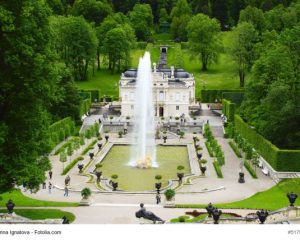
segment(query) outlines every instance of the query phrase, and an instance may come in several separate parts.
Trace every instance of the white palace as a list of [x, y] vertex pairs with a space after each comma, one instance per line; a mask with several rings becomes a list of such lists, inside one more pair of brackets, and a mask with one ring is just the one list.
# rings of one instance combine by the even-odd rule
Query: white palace
[[[155, 62], [153, 65], [152, 77], [153, 83], [153, 100], [155, 108], [155, 116], [160, 117], [174, 117], [189, 116], [191, 108], [196, 106], [195, 95], [195, 81], [193, 75], [181, 69], [174, 69], [174, 67], [168, 68], [161, 68], [161, 66], [165, 67], [166, 64], [161, 65], [160, 63], [157, 69]], [[134, 114], [135, 91], [137, 72], [135, 69], [130, 69], [123, 73], [119, 83], [119, 98], [121, 102], [121, 115], [124, 117], [132, 117]], [[166, 53], [166, 49], [162, 48], [162, 53]]]

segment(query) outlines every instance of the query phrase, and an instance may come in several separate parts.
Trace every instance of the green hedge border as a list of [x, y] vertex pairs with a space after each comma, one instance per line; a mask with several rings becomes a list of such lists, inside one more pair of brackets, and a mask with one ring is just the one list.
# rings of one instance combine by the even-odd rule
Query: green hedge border
[[211, 149], [210, 145], [208, 141], [205, 141], [205, 145], [209, 154], [210, 157], [214, 157], [214, 154], [212, 148]]
[[232, 149], [237, 157], [240, 158], [242, 158], [242, 156], [241, 152], [233, 141], [229, 141], [229, 144]]
[[57, 144], [66, 139], [67, 139], [67, 137], [74, 135], [75, 131], [75, 123], [72, 119], [71, 117], [67, 117], [52, 124], [49, 128], [50, 137], [51, 147], [54, 148]]
[[213, 161], [213, 165], [215, 170], [218, 177], [219, 178], [223, 178], [223, 176], [221, 168], [219, 165], [218, 161], [214, 160], [216, 161]]
[[215, 103], [215, 100], [221, 101], [223, 98], [223, 93], [229, 92], [233, 94], [236, 93], [242, 93], [245, 91], [241, 89], [235, 89], [227, 90], [229, 89], [219, 90], [212, 90], [204, 89], [202, 90], [201, 91], [201, 101], [205, 103]]
[[259, 153], [276, 171], [289, 171], [293, 172], [296, 171], [300, 171], [300, 150], [292, 150], [280, 149], [274, 145], [269, 141], [259, 134], [245, 122], [239, 115], [235, 115], [235, 127], [237, 131], [241, 134], [241, 136], [245, 138]]
[[225, 116], [226, 116], [228, 121], [230, 122], [234, 121], [235, 110], [236, 108], [236, 104], [229, 101], [230, 100], [223, 99], [222, 102], [222, 111]]
[[252, 177], [252, 178], [257, 179], [258, 178], [257, 175], [254, 170], [251, 166], [249, 162], [246, 160], [245, 162], [244, 160], [244, 165], [247, 170]]

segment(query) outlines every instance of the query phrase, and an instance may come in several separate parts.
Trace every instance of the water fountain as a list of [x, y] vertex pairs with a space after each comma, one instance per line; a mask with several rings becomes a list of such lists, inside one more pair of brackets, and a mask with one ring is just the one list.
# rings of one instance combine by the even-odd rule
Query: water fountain
[[140, 58], [137, 75], [136, 84], [135, 96], [134, 113], [134, 136], [136, 136], [136, 144], [132, 145], [132, 150], [131, 159], [129, 164], [136, 167], [141, 168], [147, 168], [158, 167], [156, 160], [155, 130], [154, 108], [153, 101], [153, 93], [152, 89], [153, 85], [152, 78], [152, 73], [150, 55], [147, 51], [144, 56]]

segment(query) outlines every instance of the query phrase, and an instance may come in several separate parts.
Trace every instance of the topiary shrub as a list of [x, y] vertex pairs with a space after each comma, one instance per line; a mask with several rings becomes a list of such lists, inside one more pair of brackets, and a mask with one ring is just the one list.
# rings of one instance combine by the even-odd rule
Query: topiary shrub
[[162, 176], [160, 175], [156, 175], [155, 178], [157, 181], [161, 180], [162, 178]]
[[111, 174], [111, 178], [116, 180], [118, 177], [118, 175], [117, 174], [113, 174], [112, 176]]
[[91, 192], [90, 188], [84, 188], [83, 190], [82, 188], [81, 195], [84, 199], [86, 199], [91, 196], [92, 192]]
[[181, 171], [184, 170], [184, 166], [180, 165], [178, 167], [177, 165], [177, 170]]
[[176, 193], [175, 190], [171, 189], [167, 189], [164, 194], [167, 200], [170, 201], [173, 199]]

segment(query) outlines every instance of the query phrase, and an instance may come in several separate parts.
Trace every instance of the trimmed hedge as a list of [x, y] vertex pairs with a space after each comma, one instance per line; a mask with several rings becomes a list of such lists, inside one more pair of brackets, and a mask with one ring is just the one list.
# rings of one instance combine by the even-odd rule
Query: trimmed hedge
[[64, 140], [68, 137], [74, 135], [75, 131], [75, 124], [71, 117], [66, 117], [68, 118], [65, 118], [52, 124], [49, 128], [50, 137], [51, 147], [53, 148], [59, 143]]
[[89, 97], [88, 99], [82, 100], [80, 101], [80, 105], [79, 112], [80, 116], [82, 116], [87, 113], [90, 109], [91, 105], [91, 100]]
[[97, 143], [97, 140], [93, 140], [82, 152], [81, 154], [82, 156], [86, 154], [89, 150], [93, 149], [95, 144]]
[[84, 159], [80, 156], [81, 157], [78, 157], [75, 159], [69, 164], [65, 167], [61, 175], [66, 175], [78, 162], [83, 160]]
[[300, 171], [300, 150], [287, 150], [278, 148], [269, 141], [259, 134], [245, 122], [243, 120], [239, 115], [235, 115], [235, 127], [237, 131], [241, 134], [241, 136], [245, 138], [257, 151], [276, 171]]
[[244, 165], [247, 170], [252, 177], [252, 178], [257, 179], [257, 176], [255, 172], [252, 167], [248, 161], [244, 161]]
[[214, 157], [213, 151], [212, 150], [210, 146], [208, 140], [207, 142], [206, 140], [205, 145], [208, 151], [210, 157]]
[[219, 178], [223, 178], [223, 176], [221, 168], [219, 165], [218, 161], [213, 161], [213, 165], [215, 169], [216, 173], [218, 177]]
[[222, 94], [222, 98], [227, 100], [237, 105], [238, 106], [240, 106], [244, 98], [244, 92], [223, 92]]
[[225, 116], [226, 116], [228, 121], [230, 122], [234, 121], [234, 117], [235, 113], [236, 105], [235, 103], [231, 103], [231, 102], [225, 99], [222, 99], [222, 111]]
[[82, 99], [86, 99], [90, 98], [91, 100], [91, 102], [95, 102], [95, 100], [98, 102], [100, 98], [99, 90], [91, 89], [93, 90], [80, 90], [80, 92], [79, 93], [82, 98]]
[[234, 93], [239, 93], [243, 92], [243, 90], [235, 89], [231, 90], [201, 90], [201, 101], [205, 103], [215, 103], [215, 100], [221, 101], [223, 98], [223, 93], [229, 92]]
[[230, 141], [229, 140], [229, 144], [232, 149], [235, 153], [238, 158], [242, 158], [242, 155], [240, 151], [234, 142]]

